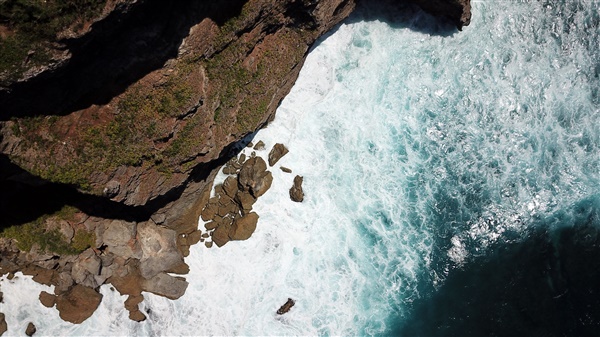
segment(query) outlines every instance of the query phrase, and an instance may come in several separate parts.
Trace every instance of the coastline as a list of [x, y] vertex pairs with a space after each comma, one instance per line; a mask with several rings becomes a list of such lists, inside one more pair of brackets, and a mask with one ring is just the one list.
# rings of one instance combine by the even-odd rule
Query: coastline
[[[183, 240], [197, 231], [197, 220], [200, 216], [204, 205], [208, 203], [213, 180], [218, 171], [213, 168], [210, 172], [200, 171], [186, 179], [176, 198], [156, 210], [144, 221], [130, 221], [90, 216], [76, 212], [68, 219], [54, 219], [58, 224], [56, 228], [64, 234], [70, 235], [69, 226], [73, 230], [79, 228], [95, 234], [94, 243], [77, 256], [58, 256], [38, 251], [24, 253], [11, 241], [2, 240], [0, 248], [3, 253], [0, 274], [13, 273], [20, 269], [27, 275], [32, 275], [35, 281], [48, 285], [53, 284], [58, 296], [67, 296], [73, 294], [74, 284], [84, 285], [91, 289], [96, 289], [103, 284], [112, 283], [121, 294], [130, 296], [125, 305], [130, 312], [129, 318], [142, 321], [145, 317], [138, 307], [142, 291], [150, 292], [174, 299], [180, 297], [185, 292], [187, 285], [182, 278], [171, 276], [170, 273], [186, 275], [188, 268], [183, 259], [189, 252], [189, 241]], [[220, 156], [209, 165], [218, 168], [236, 155], [234, 149], [245, 145], [243, 141], [229, 146], [224, 156]], [[273, 117], [274, 110], [259, 126], [264, 127]], [[293, 67], [296, 75], [302, 64], [301, 62]], [[162, 287], [166, 283], [176, 284], [176, 286]], [[288, 90], [294, 81], [287, 81]]]

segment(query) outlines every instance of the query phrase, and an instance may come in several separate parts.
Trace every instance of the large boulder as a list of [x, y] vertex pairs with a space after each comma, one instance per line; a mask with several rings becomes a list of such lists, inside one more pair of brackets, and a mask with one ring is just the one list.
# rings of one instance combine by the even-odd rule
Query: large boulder
[[55, 293], [61, 293], [66, 291], [72, 286], [74, 282], [70, 272], [62, 272], [58, 274], [56, 282], [57, 283], [55, 287]]
[[238, 180], [239, 188], [243, 191], [248, 191], [253, 197], [257, 198], [264, 194], [271, 186], [273, 178], [271, 172], [267, 171], [267, 167], [265, 161], [259, 157], [253, 157], [246, 161], [242, 167], [238, 175]]
[[181, 297], [185, 292], [189, 283], [182, 277], [175, 277], [170, 275], [166, 273], [160, 273], [150, 279], [146, 279], [142, 281], [142, 289], [149, 292], [153, 293], [157, 295], [166, 297], [170, 299], [177, 299]]
[[295, 301], [293, 299], [289, 298], [288, 299], [277, 311], [277, 315], [282, 315], [286, 313], [295, 305]]
[[289, 152], [287, 148], [282, 144], [280, 143], [276, 143], [270, 152], [268, 156], [269, 165], [272, 166], [279, 161], [279, 159], [285, 155]]
[[223, 223], [222, 223], [213, 231], [212, 236], [212, 241], [219, 247], [221, 247], [230, 241], [229, 232], [231, 228], [231, 224]]
[[135, 239], [136, 235], [136, 223], [117, 220], [113, 220], [110, 224], [106, 226], [102, 235], [102, 243], [107, 246], [107, 250], [118, 256], [121, 256], [125, 258], [140, 258], [142, 254], [140, 248]]
[[39, 296], [39, 299], [42, 304], [43, 305], [49, 308], [53, 307], [55, 305], [56, 301], [56, 295], [51, 294], [45, 291], [42, 291]]
[[142, 277], [149, 279], [161, 272], [168, 270], [177, 265], [183, 263], [183, 257], [177, 247], [177, 236], [175, 231], [167, 228], [156, 226], [150, 222], [138, 223], [138, 238], [142, 252], [142, 256], [139, 267], [140, 271]]
[[242, 213], [245, 214], [249, 212], [252, 208], [253, 204], [256, 202], [256, 198], [252, 196], [249, 192], [245, 191], [238, 191], [238, 192], [235, 197], [235, 200], [241, 208]]
[[92, 315], [99, 305], [103, 296], [94, 289], [77, 284], [68, 291], [59, 295], [56, 301], [56, 308], [58, 309], [60, 317], [64, 320], [76, 324], [78, 324], [84, 321]]
[[256, 228], [258, 219], [259, 217], [257, 213], [252, 212], [240, 218], [235, 219], [229, 231], [229, 238], [232, 240], [247, 240], [252, 235]]
[[212, 197], [214, 198], [210, 198], [207, 204], [201, 213], [201, 217], [203, 221], [208, 221], [212, 220], [217, 213], [219, 208], [219, 198], [217, 197]]
[[303, 177], [296, 175], [294, 179], [294, 183], [292, 187], [290, 188], [289, 193], [291, 200], [297, 202], [302, 202], [304, 197], [304, 195], [302, 187]]
[[236, 178], [233, 176], [228, 176], [223, 183], [222, 187], [225, 194], [231, 198], [234, 198], [238, 190], [238, 184]]

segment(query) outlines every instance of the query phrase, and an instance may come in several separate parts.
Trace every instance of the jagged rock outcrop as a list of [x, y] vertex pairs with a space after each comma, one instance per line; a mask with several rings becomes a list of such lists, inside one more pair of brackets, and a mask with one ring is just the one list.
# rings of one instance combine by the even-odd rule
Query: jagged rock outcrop
[[143, 300], [144, 299], [142, 295], [130, 295], [127, 299], [124, 304], [126, 309], [130, 312], [129, 317], [131, 319], [138, 322], [144, 321], [147, 317], [139, 310], [138, 306]]
[[246, 161], [240, 170], [238, 177], [238, 183], [239, 187], [242, 192], [248, 192], [252, 197], [257, 198], [263, 195], [271, 186], [273, 178], [271, 172], [267, 170], [266, 162], [260, 157], [255, 157]]
[[[17, 63], [28, 67], [14, 76], [0, 70], [0, 189], [2, 221], [0, 228], [27, 223], [36, 225], [34, 236], [51, 237], [52, 245], [37, 243], [23, 249], [24, 240], [0, 238], [0, 274], [22, 271], [42, 284], [55, 285], [56, 306], [64, 319], [78, 324], [94, 312], [102, 296], [93, 289], [110, 282], [122, 294], [131, 295], [125, 305], [134, 321], [146, 319], [137, 307], [144, 291], [178, 299], [188, 286], [185, 279], [167, 274], [188, 272], [182, 257], [189, 253], [189, 245], [204, 241], [207, 247], [249, 238], [256, 228], [258, 218], [251, 206], [271, 186], [272, 176], [261, 157], [230, 160], [223, 172], [234, 175], [221, 185], [218, 199], [210, 199], [210, 188], [217, 168], [234, 156], [243, 138], [269, 123], [277, 106], [293, 85], [311, 43], [347, 16], [355, 6], [354, 0], [231, 0], [203, 1], [118, 0], [105, 2], [90, 14], [79, 17], [48, 41], [35, 44], [46, 51], [50, 59], [40, 63], [41, 48]], [[414, 0], [433, 13], [451, 16], [460, 28], [469, 22], [469, 1]], [[2, 17], [0, 21], [0, 42], [17, 30]], [[60, 213], [64, 205], [72, 205], [78, 211], [63, 218], [47, 214]], [[273, 165], [288, 151], [280, 143], [269, 164]], [[198, 217], [208, 221], [205, 234], [197, 229]], [[43, 305], [53, 305], [53, 298], [43, 295]], [[293, 193], [299, 200], [303, 194], [300, 185]], [[264, 143], [258, 142], [253, 149], [264, 150]]]
[[[0, 150], [25, 169], [48, 180], [78, 185], [81, 190], [129, 205], [143, 205], [185, 184], [196, 166], [218, 160], [228, 145], [259, 128], [272, 119], [275, 108], [292, 86], [308, 49], [315, 39], [348, 15], [354, 7], [354, 1], [333, 0], [321, 1], [276, 1], [272, 0], [218, 1], [211, 5], [202, 2], [184, 1], [169, 6], [158, 0], [148, 0], [115, 9], [114, 15], [123, 19], [104, 33], [112, 35], [114, 45], [123, 46], [124, 51], [114, 52], [116, 60], [97, 60], [90, 52], [88, 64], [81, 64], [76, 74], [72, 61], [52, 72], [53, 81], [41, 79], [36, 83], [35, 92], [45, 85], [49, 86], [64, 78], [70, 78], [80, 73], [97, 75], [89, 85], [103, 91], [114, 85], [112, 77], [101, 80], [107, 69], [118, 69], [119, 74], [136, 64], [147, 69], [144, 59], [151, 64], [165, 52], [159, 41], [168, 41], [171, 53], [163, 67], [149, 72], [128, 84], [128, 88], [104, 101], [92, 100], [85, 106], [80, 106], [87, 96], [78, 88], [52, 105], [48, 102], [35, 114], [53, 114], [53, 118], [30, 123], [34, 117], [17, 118], [0, 123], [2, 138]], [[32, 100], [19, 100], [20, 95], [24, 96], [28, 89], [24, 86], [15, 87], [6, 98], [5, 107], [25, 104]], [[147, 56], [140, 55], [129, 46], [138, 43], [159, 46]], [[118, 33], [119, 29], [146, 29], [151, 32], [145, 36]], [[90, 34], [103, 34], [102, 30], [108, 24], [101, 20], [91, 26]], [[162, 10], [162, 20], [149, 20], [150, 11]], [[132, 60], [121, 59], [123, 53], [131, 53]], [[104, 20], [114, 20], [109, 14]], [[35, 101], [46, 101], [42, 96]], [[103, 52], [102, 57], [111, 58]]]

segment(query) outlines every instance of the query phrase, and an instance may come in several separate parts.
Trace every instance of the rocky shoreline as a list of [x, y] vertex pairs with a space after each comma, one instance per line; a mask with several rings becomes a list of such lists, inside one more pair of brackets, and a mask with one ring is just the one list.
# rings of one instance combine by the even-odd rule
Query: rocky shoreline
[[[108, 283], [123, 295], [129, 295], [124, 304], [132, 320], [143, 321], [147, 316], [137, 308], [145, 291], [172, 299], [181, 297], [189, 285], [183, 276], [190, 270], [184, 260], [191, 245], [202, 243], [208, 248], [250, 238], [259, 221], [259, 215], [252, 211], [252, 206], [271, 186], [273, 176], [269, 171], [288, 151], [284, 144], [275, 144], [269, 152], [267, 162], [259, 156], [238, 154], [240, 149], [249, 144], [255, 152], [266, 151], [264, 143], [247, 144], [244, 138], [272, 120], [277, 105], [293, 85], [309, 46], [320, 36], [350, 14], [355, 5], [355, 1], [261, 1], [238, 2], [239, 8], [228, 18], [217, 18], [218, 8], [193, 7], [194, 13], [203, 13], [198, 17], [187, 17], [183, 26], [189, 30], [177, 46], [177, 54], [158, 68], [127, 84], [129, 88], [106, 101], [77, 110], [77, 97], [54, 102], [46, 117], [3, 116], [0, 120], [0, 180], [12, 187], [3, 191], [1, 207], [13, 221], [0, 227], [0, 232], [24, 223], [32, 223], [38, 236], [57, 239], [51, 246], [17, 232], [0, 238], [0, 273], [10, 281], [18, 270], [40, 283], [55, 286], [54, 294], [43, 292], [38, 297], [45, 307], [56, 307], [64, 321], [80, 323], [92, 315], [103, 299], [97, 288]], [[114, 138], [124, 142], [134, 141], [150, 148], [125, 149], [146, 153], [118, 165], [80, 161], [83, 157], [97, 155], [89, 151], [110, 148], [113, 135], [129, 131], [113, 129], [131, 106], [142, 111], [150, 108], [134, 99], [136, 94], [147, 98], [162, 94], [157, 109], [165, 105], [177, 111], [173, 115], [158, 117], [153, 125], [142, 123], [147, 131], [154, 127], [153, 138]], [[0, 100], [16, 111], [24, 103], [19, 97], [67, 74], [70, 54], [64, 53], [61, 60], [16, 81], [12, 89], [0, 88]], [[106, 7], [97, 20], [78, 35], [71, 36], [73, 44], [94, 42], [104, 30], [98, 28], [121, 17], [126, 22], [142, 10], [156, 5], [153, 1], [117, 1]], [[468, 0], [455, 0], [444, 3], [421, 0], [416, 2], [433, 13], [448, 17], [460, 28], [471, 20]], [[236, 75], [247, 85], [259, 88], [260, 93], [228, 87], [213, 71], [225, 72], [215, 61], [242, 67]], [[42, 197], [70, 207], [43, 209], [21, 218], [31, 208], [29, 195], [42, 191]], [[302, 177], [297, 175], [289, 192], [292, 201], [303, 202]], [[16, 207], [7, 199], [16, 193], [24, 193], [26, 202]], [[212, 187], [214, 178], [221, 168], [228, 176], [222, 184]], [[48, 180], [58, 170], [70, 173], [57, 180]], [[176, 86], [175, 77], [192, 85], [191, 89]], [[202, 139], [186, 138], [190, 130], [206, 136]], [[92, 170], [72, 171], [71, 165], [90, 166]], [[0, 313], [0, 336], [6, 329], [4, 315]], [[246, 116], [245, 105], [257, 111], [256, 116]], [[103, 127], [111, 131], [108, 135], [97, 134]], [[125, 150], [115, 147], [107, 150], [121, 154]], [[205, 222], [204, 229], [198, 229], [198, 218]], [[182, 146], [185, 141], [194, 144], [189, 149]], [[168, 101], [172, 97], [181, 97], [181, 102]], [[263, 73], [265, 67], [274, 68], [273, 72]], [[279, 166], [283, 172], [292, 173], [291, 169]], [[104, 85], [98, 81], [93, 87], [100, 88]], [[87, 145], [80, 150], [77, 141]], [[11, 102], [10, 90], [17, 98]], [[287, 54], [298, 55], [288, 60]], [[53, 161], [63, 166], [56, 168]]]

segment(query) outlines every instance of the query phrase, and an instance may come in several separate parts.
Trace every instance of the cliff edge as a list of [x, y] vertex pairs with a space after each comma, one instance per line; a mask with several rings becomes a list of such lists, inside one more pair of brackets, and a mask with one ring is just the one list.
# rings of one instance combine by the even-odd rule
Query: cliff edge
[[[207, 200], [215, 170], [235, 155], [252, 134], [272, 120], [278, 104], [291, 89], [312, 43], [349, 15], [356, 5], [354, 0], [219, 0], [210, 2], [143, 0], [90, 0], [85, 7], [75, 1], [34, 3], [20, 0], [4, 0], [0, 6], [0, 179], [2, 183], [0, 210], [4, 214], [0, 228], [0, 274], [22, 271], [40, 283], [55, 285], [55, 294], [40, 295], [49, 306], [56, 305], [64, 319], [76, 323], [88, 318], [101, 300], [96, 288], [105, 283], [112, 283], [118, 291], [129, 296], [125, 304], [132, 319], [143, 320], [146, 316], [137, 309], [143, 290], [171, 298], [179, 298], [188, 286], [184, 278], [170, 275], [188, 272], [183, 259], [189, 252], [189, 246], [201, 240], [197, 225], [201, 207]], [[430, 13], [449, 17], [459, 29], [470, 22], [469, 0], [413, 0]]]

